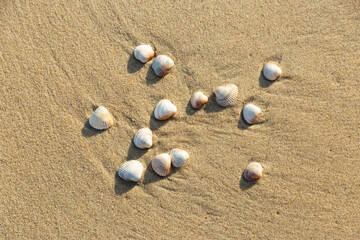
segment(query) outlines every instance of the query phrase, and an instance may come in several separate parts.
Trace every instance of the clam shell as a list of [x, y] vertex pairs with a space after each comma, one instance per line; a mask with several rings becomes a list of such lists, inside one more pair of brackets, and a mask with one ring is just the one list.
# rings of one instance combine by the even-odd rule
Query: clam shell
[[130, 160], [121, 165], [121, 166], [118, 171], [118, 175], [123, 179], [128, 181], [132, 181], [136, 182], [140, 180], [144, 169], [143, 165], [137, 160]]
[[192, 96], [190, 100], [190, 101], [192, 108], [197, 109], [201, 108], [202, 106], [208, 102], [208, 98], [204, 93], [200, 92], [195, 92]]
[[218, 87], [215, 89], [216, 101], [220, 106], [225, 107], [229, 106], [230, 104], [234, 102], [238, 94], [238, 87], [234, 84], [227, 84]]
[[261, 109], [253, 104], [248, 104], [244, 107], [243, 112], [243, 116], [245, 121], [249, 124], [253, 124], [258, 118], [261, 112]]
[[156, 106], [154, 111], [154, 115], [157, 120], [165, 120], [169, 118], [177, 112], [177, 109], [175, 105], [168, 100], [166, 99], [164, 99], [160, 101], [159, 102]]
[[133, 140], [136, 147], [140, 148], [141, 149], [150, 148], [152, 145], [152, 131], [148, 128], [142, 128], [136, 133]]
[[160, 55], [156, 57], [152, 64], [152, 67], [156, 75], [160, 77], [163, 77], [168, 74], [174, 65], [174, 61], [169, 57], [164, 55]]
[[164, 153], [156, 156], [152, 161], [152, 167], [155, 172], [156, 173], [161, 176], [166, 176], [170, 174], [171, 170], [171, 159], [169, 154], [165, 153]]
[[111, 113], [104, 107], [98, 107], [89, 118], [89, 124], [94, 128], [98, 130], [104, 130], [110, 128], [114, 123], [114, 119]]
[[274, 81], [275, 80], [281, 75], [282, 71], [279, 66], [275, 63], [271, 62], [264, 64], [263, 73], [264, 77], [268, 80]]
[[173, 166], [178, 167], [182, 167], [185, 163], [188, 158], [189, 158], [189, 154], [184, 150], [179, 149], [175, 148], [176, 149], [172, 149], [170, 153], [171, 161], [173, 165]]
[[249, 181], [253, 181], [257, 180], [261, 178], [263, 173], [263, 168], [260, 163], [256, 162], [252, 162], [246, 167], [243, 173], [243, 177], [247, 180]]
[[138, 45], [134, 50], [134, 54], [135, 58], [143, 63], [145, 63], [154, 57], [155, 52], [154, 51], [150, 45]]

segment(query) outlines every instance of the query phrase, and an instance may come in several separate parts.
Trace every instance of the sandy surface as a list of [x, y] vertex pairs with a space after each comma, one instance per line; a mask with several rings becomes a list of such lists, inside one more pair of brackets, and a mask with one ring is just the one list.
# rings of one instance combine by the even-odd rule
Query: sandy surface
[[[358, 1], [282, 1], [205, 1], [196, 4], [191, 1], [146, 1], [81, 1], [43, 1], [18, 1], [2, 0], [0, 8], [0, 117], [2, 125], [0, 132], [0, 239], [360, 239], [360, 197], [360, 81], [359, 77], [360, 35], [360, 10]], [[215, 87], [225, 83], [234, 83], [241, 89], [236, 104], [225, 109], [216, 105], [213, 95], [203, 109], [196, 111], [189, 108], [188, 102], [192, 93], [199, 90], [210, 96]], [[175, 67], [169, 75], [161, 79], [154, 76], [150, 63], [142, 64], [133, 59], [132, 51], [140, 42], [155, 46], [157, 54], [167, 54], [175, 60]], [[165, 178], [158, 177], [148, 165], [156, 154], [168, 152], [175, 147], [183, 148], [191, 154], [186, 165]], [[86, 122], [96, 106], [106, 106], [114, 115], [116, 123], [109, 131], [95, 132]], [[146, 170], [139, 184], [126, 183], [116, 175], [119, 166], [128, 159], [140, 159]], [[177, 114], [170, 121], [158, 122], [151, 116], [156, 103], [163, 98], [170, 99], [178, 108]], [[154, 133], [154, 146], [147, 151], [136, 149], [131, 142], [134, 134], [141, 127], [150, 127]], [[265, 167], [265, 176], [254, 185], [241, 180], [241, 173], [248, 163], [255, 160]], [[247, 126], [240, 117], [241, 107], [250, 102], [260, 106], [264, 112], [258, 124]], [[268, 60], [279, 62], [285, 74], [272, 85], [261, 77], [262, 66]]]

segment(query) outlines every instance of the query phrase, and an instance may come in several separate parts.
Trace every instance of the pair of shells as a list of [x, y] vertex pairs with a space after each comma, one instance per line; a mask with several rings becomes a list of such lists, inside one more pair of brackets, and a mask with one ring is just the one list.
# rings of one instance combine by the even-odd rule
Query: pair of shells
[[238, 87], [234, 84], [227, 84], [218, 87], [214, 90], [216, 97], [216, 101], [218, 104], [219, 105], [223, 107], [226, 107], [233, 103], [236, 99], [238, 94]]
[[243, 110], [243, 117], [245, 121], [249, 124], [254, 124], [255, 122], [259, 117], [261, 113], [261, 109], [255, 105], [253, 104], [246, 104]]
[[192, 96], [190, 100], [190, 105], [191, 103], [192, 108], [197, 109], [201, 108], [204, 105], [208, 102], [208, 98], [204, 93], [200, 92], [195, 92]]
[[94, 128], [98, 130], [104, 130], [110, 128], [114, 123], [114, 119], [111, 113], [104, 107], [101, 106], [97, 108], [90, 117], [89, 120], [89, 124]]
[[164, 99], [160, 101], [159, 101], [154, 110], [154, 115], [157, 120], [165, 120], [169, 118], [174, 115], [177, 111], [177, 108], [170, 100]]
[[152, 145], [152, 131], [148, 128], [143, 128], [139, 130], [138, 131], [135, 135], [133, 141], [136, 147], [141, 148], [139, 149], [143, 149], [150, 148]]
[[121, 165], [121, 166], [118, 171], [118, 175], [123, 179], [127, 181], [130, 181], [137, 182], [141, 179], [144, 169], [143, 165], [137, 160], [130, 160]]
[[152, 167], [155, 173], [156, 173], [161, 176], [167, 176], [170, 174], [171, 170], [171, 164], [176, 167], [182, 167], [185, 163], [188, 158], [189, 158], [189, 154], [186, 151], [179, 149], [176, 148], [171, 150], [170, 155], [166, 153], [163, 153], [158, 155], [153, 158], [152, 163]]
[[[174, 65], [174, 61], [169, 57], [165, 55], [160, 55], [155, 58], [155, 59], [152, 64], [152, 67], [156, 75], [160, 77], [163, 77], [168, 74]], [[148, 62], [150, 60], [154, 57], [155, 53], [153, 49], [150, 45], [138, 45], [134, 50], [134, 54], [135, 58], [144, 63]]]
[[256, 162], [252, 162], [246, 167], [243, 173], [243, 176], [246, 180], [251, 181], [255, 181], [261, 178], [263, 174], [263, 168], [260, 163]]
[[278, 65], [276, 63], [272, 62], [269, 62], [265, 64], [263, 70], [263, 74], [266, 79], [272, 81], [276, 80], [282, 73], [282, 71]]

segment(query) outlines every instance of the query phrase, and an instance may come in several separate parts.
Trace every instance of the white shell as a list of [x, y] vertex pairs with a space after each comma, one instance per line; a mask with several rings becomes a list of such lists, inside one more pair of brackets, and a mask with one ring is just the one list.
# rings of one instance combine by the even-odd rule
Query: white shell
[[282, 71], [279, 66], [275, 63], [271, 62], [264, 64], [263, 73], [264, 77], [268, 80], [274, 81], [275, 80], [281, 75]]
[[123, 179], [128, 181], [132, 181], [136, 182], [140, 180], [144, 169], [143, 165], [137, 160], [130, 160], [121, 165], [121, 166], [118, 171], [118, 175]]
[[177, 109], [175, 105], [168, 100], [166, 99], [164, 99], [160, 101], [159, 102], [156, 106], [154, 111], [154, 115], [157, 120], [165, 120], [169, 118], [177, 112]]
[[214, 91], [216, 95], [216, 101], [220, 106], [225, 107], [229, 106], [230, 104], [234, 102], [238, 94], [238, 87], [234, 84], [228, 84], [217, 87]]
[[98, 107], [89, 118], [89, 124], [94, 128], [98, 130], [104, 130], [110, 128], [114, 123], [114, 119], [111, 113], [104, 107]]
[[173, 166], [178, 167], [182, 167], [185, 163], [188, 158], [189, 158], [189, 154], [184, 150], [178, 149], [176, 148], [171, 150], [170, 155]]
[[243, 175], [244, 178], [249, 181], [253, 181], [257, 180], [261, 178], [263, 173], [263, 168], [260, 163], [256, 162], [251, 162], [245, 169]]
[[243, 116], [245, 121], [249, 124], [253, 124], [258, 118], [261, 112], [261, 109], [253, 104], [248, 104], [244, 107], [243, 112]]
[[164, 153], [156, 156], [152, 161], [152, 167], [155, 172], [156, 173], [161, 176], [166, 176], [170, 174], [171, 170], [171, 159], [169, 154], [165, 153]]
[[133, 142], [134, 141], [135, 146], [141, 149], [150, 148], [152, 145], [152, 131], [148, 128], [142, 128], [135, 134], [134, 138]]
[[169, 73], [171, 69], [174, 65], [174, 61], [169, 57], [164, 55], [160, 55], [156, 57], [152, 64], [152, 67], [156, 75], [160, 77], [163, 77]]
[[200, 92], [195, 92], [192, 96], [190, 100], [190, 101], [192, 108], [197, 109], [201, 108], [202, 106], [208, 102], [208, 98], [204, 93]]
[[155, 52], [154, 51], [150, 45], [138, 45], [134, 50], [134, 54], [135, 58], [143, 63], [145, 63], [154, 57]]

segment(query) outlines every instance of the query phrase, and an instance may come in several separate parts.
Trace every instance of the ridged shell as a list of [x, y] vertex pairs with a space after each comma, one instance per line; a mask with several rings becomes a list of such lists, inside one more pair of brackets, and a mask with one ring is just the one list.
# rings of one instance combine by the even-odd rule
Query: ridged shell
[[230, 104], [234, 102], [238, 94], [238, 87], [234, 84], [227, 84], [218, 87], [215, 89], [216, 101], [220, 106], [225, 107], [229, 106]]
[[140, 180], [141, 179], [144, 168], [142, 164], [137, 160], [130, 160], [121, 165], [121, 166], [118, 171], [118, 175], [123, 179], [128, 181], [132, 181], [136, 182]]
[[156, 173], [161, 176], [166, 176], [170, 174], [171, 170], [171, 159], [169, 154], [165, 153], [164, 153], [156, 156], [152, 161], [152, 167], [155, 172]]
[[275, 63], [271, 62], [264, 64], [263, 73], [264, 77], [268, 80], [274, 81], [275, 80], [281, 75], [282, 71], [279, 66]]
[[263, 168], [260, 163], [256, 162], [251, 162], [245, 169], [243, 175], [244, 178], [249, 181], [253, 181], [257, 180], [261, 178], [263, 173]]
[[177, 112], [177, 109], [175, 105], [168, 100], [166, 99], [164, 99], [160, 101], [159, 102], [156, 106], [154, 111], [154, 115], [157, 120], [165, 120], [169, 118]]
[[148, 128], [142, 128], [136, 133], [133, 140], [136, 147], [141, 148], [139, 149], [150, 148], [152, 145], [152, 131]]
[[204, 93], [200, 92], [195, 92], [192, 96], [190, 100], [190, 101], [192, 108], [197, 109], [201, 108], [202, 106], [208, 102], [208, 98]]
[[156, 75], [160, 77], [163, 77], [168, 74], [174, 65], [174, 61], [169, 57], [164, 55], [160, 55], [156, 57], [152, 64], [152, 67]]
[[104, 107], [98, 107], [89, 118], [89, 124], [94, 128], [98, 130], [104, 130], [110, 128], [114, 123], [114, 119], [111, 113]]
[[178, 167], [182, 167], [185, 163], [188, 158], [189, 158], [189, 154], [184, 150], [178, 149], [176, 148], [171, 150], [170, 155], [173, 166]]
[[243, 116], [245, 121], [249, 124], [253, 124], [258, 118], [261, 112], [261, 109], [253, 104], [248, 104], [244, 107], [243, 112]]
[[145, 63], [154, 57], [155, 52], [154, 51], [150, 45], [138, 45], [134, 50], [134, 54], [135, 58], [142, 62], [143, 63]]

